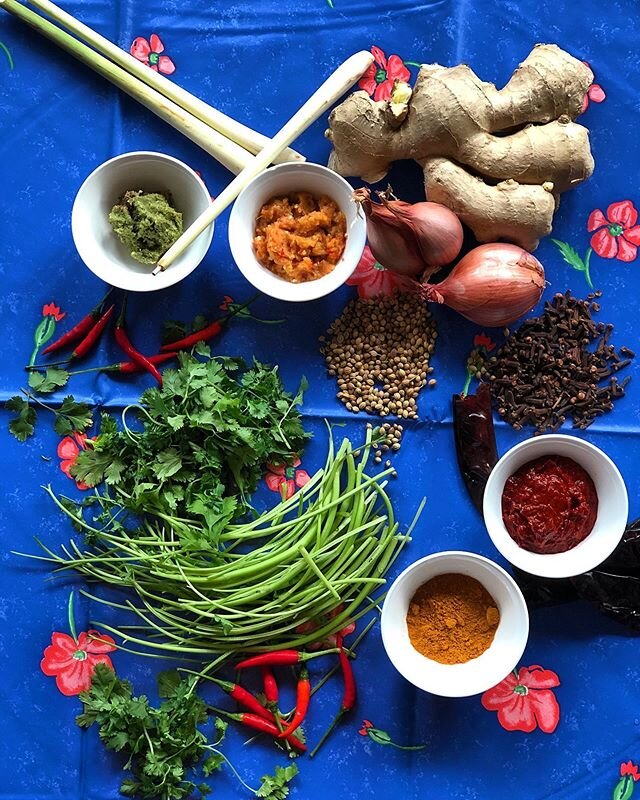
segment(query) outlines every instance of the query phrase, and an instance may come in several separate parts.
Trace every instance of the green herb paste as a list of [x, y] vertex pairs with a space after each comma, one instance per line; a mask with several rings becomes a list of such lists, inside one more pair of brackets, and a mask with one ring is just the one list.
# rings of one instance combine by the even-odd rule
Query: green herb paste
[[171, 245], [179, 238], [183, 231], [183, 216], [171, 204], [170, 198], [160, 193], [147, 193], [140, 191], [127, 191], [114, 206], [109, 215], [109, 221], [114, 232], [129, 251], [134, 260], [147, 264], [155, 264]]

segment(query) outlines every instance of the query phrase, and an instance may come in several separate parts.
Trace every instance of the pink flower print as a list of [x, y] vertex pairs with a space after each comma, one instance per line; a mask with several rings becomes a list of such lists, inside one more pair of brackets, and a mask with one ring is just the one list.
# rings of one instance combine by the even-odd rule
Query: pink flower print
[[289, 499], [294, 493], [296, 488], [301, 488], [311, 479], [306, 470], [296, 469], [301, 463], [300, 459], [296, 457], [291, 466], [283, 464], [267, 464], [267, 474], [265, 479], [269, 489], [280, 494], [283, 499]]
[[[70, 471], [79, 453], [86, 448], [87, 434], [76, 432], [69, 436], [65, 436], [60, 442], [57, 449], [57, 453], [61, 460], [60, 467], [61, 471], [72, 480], [75, 480]], [[76, 485], [78, 489], [85, 490], [91, 487], [81, 481], [76, 480]]]
[[165, 55], [161, 55], [165, 49], [163, 42], [157, 34], [152, 33], [149, 40], [143, 37], [137, 37], [131, 45], [130, 52], [134, 57], [148, 66], [153, 70], [168, 75], [172, 75], [175, 71], [176, 67], [172, 59]]
[[359, 88], [364, 90], [377, 101], [389, 99], [396, 80], [408, 82], [411, 76], [401, 57], [395, 54], [387, 57], [383, 51], [376, 46], [371, 46], [371, 52], [374, 56], [374, 63], [370, 65], [358, 83]]
[[[585, 112], [591, 102], [598, 103], [602, 103], [606, 98], [606, 93], [598, 83], [592, 83], [588, 88], [584, 96], [581, 113]], [[588, 61], [581, 62], [591, 69], [592, 69]]]
[[593, 233], [590, 243], [594, 251], [601, 257], [610, 259], [614, 258], [626, 262], [635, 261], [637, 254], [637, 248], [640, 244], [640, 225], [636, 225], [638, 218], [638, 212], [630, 199], [611, 203], [607, 208], [606, 215], [599, 209], [592, 211], [588, 218], [587, 227], [588, 231]]

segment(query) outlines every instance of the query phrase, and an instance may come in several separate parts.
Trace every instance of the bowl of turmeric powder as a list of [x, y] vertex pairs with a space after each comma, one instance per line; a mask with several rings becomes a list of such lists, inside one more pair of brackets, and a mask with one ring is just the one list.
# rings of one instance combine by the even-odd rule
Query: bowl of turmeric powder
[[496, 563], [477, 554], [461, 551], [446, 551], [427, 556], [415, 562], [402, 572], [392, 585], [385, 599], [381, 619], [382, 640], [388, 656], [398, 672], [416, 687], [433, 694], [448, 697], [461, 697], [479, 694], [496, 685], [518, 664], [527, 643], [529, 628], [529, 617], [524, 597], [512, 577]]
[[229, 219], [229, 244], [236, 264], [247, 280], [263, 293], [281, 300], [299, 302], [318, 299], [340, 287], [354, 271], [363, 252], [366, 240], [366, 218], [353, 199], [353, 189], [347, 181], [332, 170], [319, 164], [306, 162], [281, 164], [265, 170], [250, 182], [236, 200]]

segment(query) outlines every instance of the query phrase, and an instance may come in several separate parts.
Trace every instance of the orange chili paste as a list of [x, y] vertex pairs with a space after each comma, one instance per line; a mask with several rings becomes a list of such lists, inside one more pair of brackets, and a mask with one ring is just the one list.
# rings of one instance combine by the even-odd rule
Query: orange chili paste
[[334, 201], [326, 196], [317, 197], [307, 192], [292, 192], [285, 196], [274, 197], [262, 206], [257, 218], [253, 243], [256, 256], [260, 263], [272, 272], [290, 282], [295, 283], [315, 280], [331, 272], [341, 257], [344, 250], [346, 239], [346, 217]]

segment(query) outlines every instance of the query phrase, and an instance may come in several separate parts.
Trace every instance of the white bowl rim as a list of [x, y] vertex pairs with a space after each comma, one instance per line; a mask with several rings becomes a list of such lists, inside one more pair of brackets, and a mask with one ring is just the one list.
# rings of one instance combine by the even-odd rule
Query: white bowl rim
[[[178, 269], [170, 268], [157, 276], [149, 276], [148, 284], [143, 287], [135, 285], [125, 285], [120, 281], [113, 283], [113, 274], [107, 274], [99, 267], [92, 263], [84, 247], [77, 243], [81, 240], [76, 235], [78, 220], [76, 208], [81, 194], [88, 183], [116, 162], [136, 159], [153, 161], [157, 160], [172, 163], [190, 175], [200, 187], [204, 196], [210, 201], [210, 194], [201, 176], [187, 164], [178, 158], [159, 151], [147, 150], [134, 150], [113, 156], [95, 167], [83, 180], [74, 197], [71, 214], [71, 226], [72, 236], [78, 255], [89, 271], [108, 284], [127, 291], [144, 293], [162, 290], [178, 283], [188, 276], [201, 264], [209, 249], [213, 238], [215, 223], [211, 224], [203, 234], [203, 251], [201, 257], [193, 259], [193, 263]], [[140, 274], [141, 281], [148, 276]]]
[[[384, 599], [381, 617], [381, 635], [385, 651], [393, 666], [406, 680], [419, 689], [438, 696], [456, 698], [474, 696], [480, 694], [496, 685], [508, 675], [510, 671], [516, 667], [526, 649], [530, 628], [529, 611], [523, 593], [513, 577], [504, 568], [488, 557], [470, 551], [458, 550], [446, 550], [424, 556], [411, 563], [395, 578]], [[501, 677], [492, 677], [485, 687], [470, 692], [462, 690], [447, 692], [419, 684], [403, 668], [403, 663], [388, 641], [385, 631], [390, 623], [388, 602], [401, 588], [404, 581], [413, 573], [421, 569], [425, 564], [440, 560], [447, 562], [460, 558], [475, 562], [488, 572], [492, 571], [501, 577], [508, 587], [510, 596], [523, 618], [524, 626], [519, 632], [520, 636], [519, 641], [514, 644], [512, 662], [505, 670]], [[445, 666], [457, 667], [462, 665], [440, 665]], [[472, 664], [476, 659], [472, 659], [468, 664]], [[407, 646], [412, 647], [409, 641]]]
[[[252, 179], [238, 196], [231, 211], [228, 228], [229, 246], [236, 265], [247, 280], [263, 293], [276, 299], [292, 302], [305, 302], [318, 299], [338, 289], [354, 273], [362, 253], [351, 267], [343, 260], [347, 249], [331, 272], [315, 280], [296, 283], [280, 279], [282, 292], [279, 283], [274, 284], [271, 279], [278, 278], [259, 263], [255, 257], [247, 260], [239, 255], [234, 234], [239, 223], [237, 209], [242, 207], [242, 202], [258, 183], [265, 182], [286, 172], [315, 172], [327, 176], [336, 184], [352, 193], [353, 187], [345, 178], [327, 166], [310, 161], [286, 163], [270, 166]], [[366, 220], [362, 211], [357, 209], [357, 218], [361, 218], [362, 223], [347, 232], [347, 246], [350, 238], [358, 245], [361, 240], [363, 250], [366, 243]], [[269, 286], [265, 285], [264, 275], [269, 278]]]
[[[620, 542], [628, 521], [628, 495], [625, 482], [616, 464], [604, 451], [588, 440], [568, 434], [556, 433], [530, 437], [512, 447], [503, 454], [490, 473], [485, 489], [483, 500], [483, 516], [488, 534], [496, 548], [507, 561], [531, 575], [549, 578], [570, 578], [593, 569], [609, 557]], [[576, 450], [575, 461], [588, 471], [582, 464], [578, 455], [580, 450], [590, 452], [603, 463], [617, 484], [622, 496], [618, 509], [620, 520], [625, 522], [619, 526], [619, 535], [599, 536], [600, 547], [596, 549], [590, 534], [579, 544], [567, 551], [555, 554], [540, 554], [529, 551], [521, 547], [512, 539], [502, 521], [501, 512], [495, 516], [499, 521], [495, 527], [486, 521], [490, 511], [490, 505], [494, 502], [501, 502], [503, 485], [499, 494], [495, 487], [505, 467], [515, 456], [528, 449], [532, 450], [530, 461], [542, 456], [546, 453], [534, 454], [536, 450], [558, 442], [565, 443]], [[582, 561], [578, 569], [571, 565], [576, 563], [576, 550], [589, 541], [594, 554], [591, 559]], [[513, 474], [513, 469], [507, 477]]]

